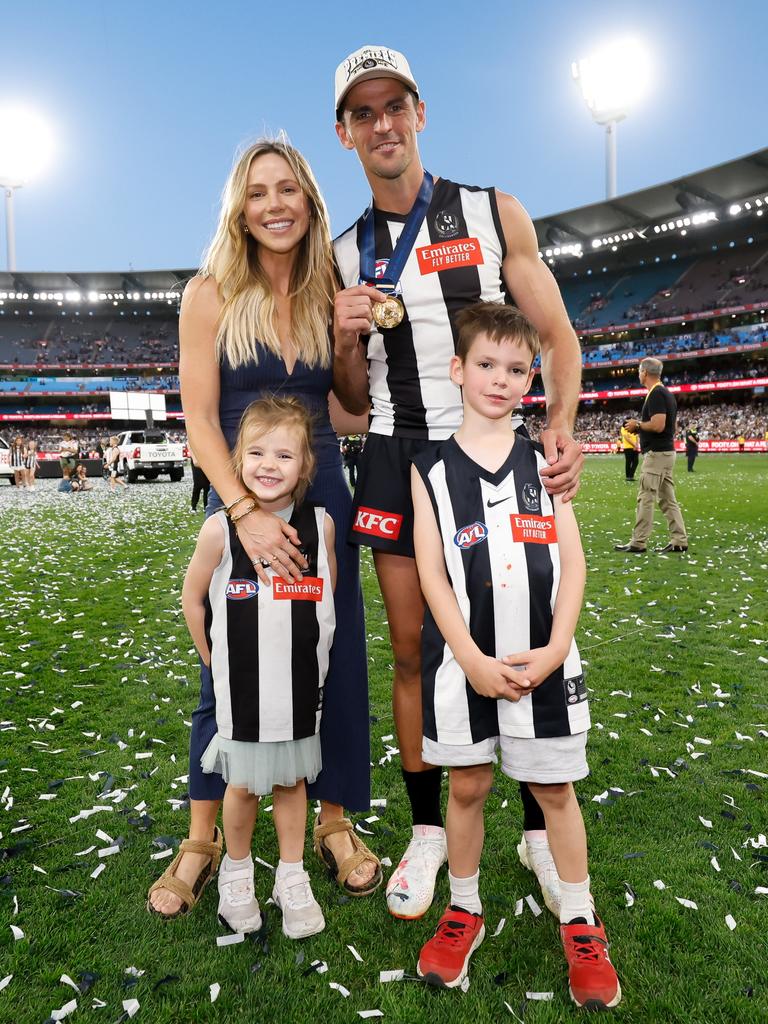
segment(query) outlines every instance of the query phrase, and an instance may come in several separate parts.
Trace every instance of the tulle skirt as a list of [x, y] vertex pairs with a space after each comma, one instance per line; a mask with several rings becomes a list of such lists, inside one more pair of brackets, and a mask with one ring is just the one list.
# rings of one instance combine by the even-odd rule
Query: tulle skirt
[[290, 787], [303, 778], [310, 784], [315, 781], [322, 768], [320, 737], [319, 733], [297, 740], [270, 742], [247, 742], [223, 738], [216, 733], [201, 757], [202, 772], [220, 774], [228, 783], [257, 795], [266, 795], [272, 792], [275, 785]]

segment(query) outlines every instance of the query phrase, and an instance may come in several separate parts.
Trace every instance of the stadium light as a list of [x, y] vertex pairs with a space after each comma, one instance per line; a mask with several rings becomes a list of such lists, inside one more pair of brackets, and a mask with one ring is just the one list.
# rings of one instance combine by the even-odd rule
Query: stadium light
[[14, 272], [16, 268], [13, 198], [15, 190], [21, 187], [42, 170], [49, 158], [52, 148], [52, 137], [46, 122], [35, 113], [24, 108], [9, 107], [0, 109], [0, 184], [5, 194], [7, 269]]
[[645, 47], [636, 39], [627, 38], [619, 40], [599, 51], [592, 56], [572, 63], [572, 76], [579, 86], [595, 123], [605, 127], [606, 139], [606, 199], [614, 198], [617, 193], [617, 157], [616, 138], [617, 124], [626, 117], [628, 112], [646, 93], [650, 79], [650, 61]]

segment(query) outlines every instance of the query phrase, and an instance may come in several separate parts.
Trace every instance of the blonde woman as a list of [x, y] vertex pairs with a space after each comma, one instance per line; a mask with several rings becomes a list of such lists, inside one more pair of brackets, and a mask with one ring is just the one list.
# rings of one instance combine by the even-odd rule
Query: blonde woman
[[[364, 624], [357, 551], [346, 543], [352, 504], [344, 479], [336, 433], [329, 419], [329, 403], [334, 409], [329, 324], [335, 285], [328, 214], [311, 170], [301, 154], [282, 141], [258, 141], [238, 157], [224, 189], [218, 227], [200, 271], [185, 289], [180, 316], [180, 383], [189, 442], [212, 485], [206, 515], [225, 507], [262, 587], [270, 585], [265, 564], [286, 581], [299, 576], [306, 567], [297, 531], [277, 516], [256, 508], [231, 467], [230, 456], [243, 412], [252, 401], [269, 394], [298, 397], [314, 414], [314, 450], [318, 469], [307, 499], [326, 508], [335, 521], [338, 580], [335, 595], [337, 629], [326, 682], [321, 730], [323, 770], [307, 793], [322, 804], [315, 830], [315, 849], [349, 895], [368, 895], [383, 880], [379, 861], [360, 841], [343, 809], [367, 810], [370, 797], [369, 718]], [[148, 908], [168, 918], [188, 913], [217, 869], [221, 853], [221, 835], [215, 824], [226, 785], [220, 775], [203, 774], [199, 761], [216, 729], [215, 706], [210, 670], [201, 662], [201, 700], [193, 716], [190, 745], [190, 838], [182, 843], [180, 855], [150, 891]], [[343, 434], [362, 427], [348, 422], [335, 424]], [[270, 637], [253, 642], [268, 645]]]

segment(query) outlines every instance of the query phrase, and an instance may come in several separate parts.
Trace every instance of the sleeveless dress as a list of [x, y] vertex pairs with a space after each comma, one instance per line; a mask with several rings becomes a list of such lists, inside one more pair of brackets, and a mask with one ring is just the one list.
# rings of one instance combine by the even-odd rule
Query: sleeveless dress
[[[370, 805], [370, 750], [367, 660], [358, 550], [346, 541], [351, 524], [351, 496], [344, 477], [338, 442], [328, 416], [327, 397], [332, 385], [332, 369], [311, 368], [298, 359], [290, 376], [282, 359], [261, 347], [258, 364], [250, 362], [234, 369], [225, 361], [220, 368], [220, 397], [219, 410], [221, 429], [231, 449], [234, 445], [240, 420], [245, 408], [258, 398], [273, 394], [298, 398], [315, 414], [314, 441], [317, 469], [306, 499], [325, 508], [335, 523], [336, 536], [337, 584], [335, 592], [336, 629], [324, 691], [323, 713], [320, 727], [322, 769], [315, 782], [307, 787], [309, 798], [340, 804], [351, 811], [366, 811]], [[210, 671], [201, 663], [201, 702], [193, 714], [190, 742], [189, 791], [191, 799], [221, 799], [226, 785], [221, 775], [203, 773], [199, 761], [216, 732], [215, 701]], [[212, 486], [205, 514], [210, 517], [223, 503]]]

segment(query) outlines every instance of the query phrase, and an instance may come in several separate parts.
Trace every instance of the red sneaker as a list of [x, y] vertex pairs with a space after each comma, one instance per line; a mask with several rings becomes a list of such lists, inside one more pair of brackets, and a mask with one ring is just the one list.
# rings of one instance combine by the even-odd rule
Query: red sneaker
[[441, 917], [434, 936], [422, 947], [417, 967], [418, 975], [433, 985], [450, 988], [460, 985], [468, 973], [469, 961], [474, 951], [482, 942], [485, 935], [484, 920], [481, 915], [470, 913], [450, 905]]
[[588, 925], [584, 920], [560, 926], [561, 936], [569, 969], [569, 989], [572, 1000], [578, 1005], [589, 1010], [603, 1010], [617, 1006], [621, 999], [621, 989], [616, 972], [610, 960], [605, 930], [601, 921], [597, 917], [595, 925]]

